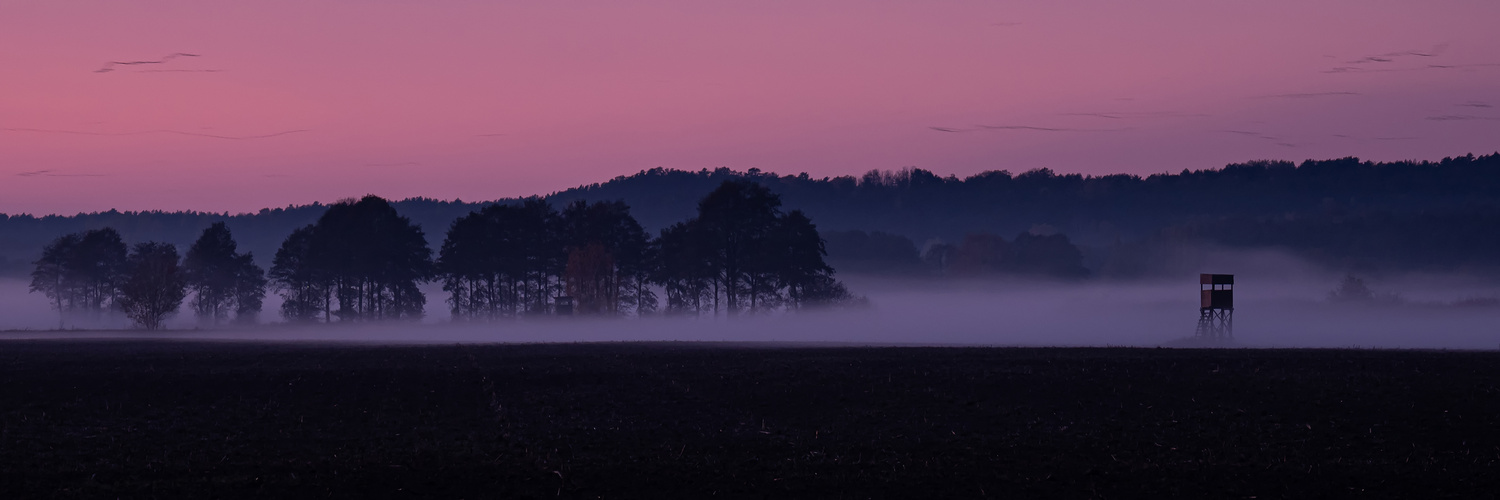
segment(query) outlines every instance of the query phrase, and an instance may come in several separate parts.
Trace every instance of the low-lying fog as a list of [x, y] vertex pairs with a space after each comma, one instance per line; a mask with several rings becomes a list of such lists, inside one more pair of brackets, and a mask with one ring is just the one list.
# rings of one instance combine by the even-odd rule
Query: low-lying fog
[[[117, 330], [126, 326], [121, 318], [92, 324], [69, 320], [69, 328], [98, 330], [43, 331], [57, 327], [57, 314], [40, 294], [28, 294], [22, 280], [0, 280], [0, 331], [0, 338], [135, 337], [288, 341], [292, 340], [400, 343], [634, 341], [754, 341], [895, 344], [1066, 346], [1177, 346], [1193, 334], [1198, 317], [1198, 286], [1196, 274], [1168, 280], [1063, 284], [841, 276], [854, 292], [869, 297], [869, 307], [835, 311], [735, 318], [661, 318], [633, 319], [544, 318], [486, 323], [450, 323], [441, 289], [430, 287], [427, 319], [421, 323], [288, 326], [278, 322], [279, 298], [269, 295], [261, 326], [195, 330], [186, 306], [164, 332]], [[1500, 297], [1500, 283], [1461, 276], [1363, 276], [1375, 293], [1399, 297], [1367, 304], [1333, 304], [1326, 297], [1344, 275], [1322, 271], [1287, 258], [1262, 253], [1252, 258], [1226, 260], [1204, 271], [1236, 274], [1235, 345], [1249, 347], [1346, 347], [1500, 349], [1500, 305], [1475, 299]], [[1465, 299], [1478, 304], [1455, 305]]]

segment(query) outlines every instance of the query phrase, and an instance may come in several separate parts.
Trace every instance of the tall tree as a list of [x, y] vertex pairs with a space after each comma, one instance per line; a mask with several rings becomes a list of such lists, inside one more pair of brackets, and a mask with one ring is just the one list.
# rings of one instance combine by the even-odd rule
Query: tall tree
[[704, 233], [708, 259], [715, 269], [725, 300], [726, 311], [731, 315], [738, 314], [746, 305], [744, 301], [748, 285], [754, 286], [757, 278], [749, 273], [758, 271], [752, 261], [756, 252], [761, 251], [781, 215], [779, 197], [773, 194], [764, 186], [749, 180], [731, 180], [725, 182], [699, 202], [697, 222]]
[[566, 264], [566, 256], [562, 239], [557, 229], [560, 216], [552, 206], [541, 198], [532, 198], [524, 201], [512, 215], [510, 221], [501, 221], [501, 225], [512, 225], [515, 241], [507, 244], [518, 243], [519, 270], [522, 278], [522, 298], [525, 312], [535, 314], [543, 314], [549, 311], [552, 297], [561, 291], [560, 281]]
[[120, 286], [120, 305], [125, 314], [139, 326], [148, 330], [161, 329], [163, 320], [178, 309], [186, 295], [186, 279], [178, 263], [179, 257], [174, 246], [162, 243], [149, 242], [137, 244], [128, 258], [127, 271]]
[[719, 297], [723, 296], [725, 309], [731, 316], [744, 311], [767, 311], [785, 306], [795, 309], [809, 304], [834, 302], [848, 298], [847, 290], [832, 277], [834, 270], [823, 261], [826, 254], [824, 242], [811, 220], [800, 211], [781, 214], [779, 198], [763, 186], [749, 181], [731, 180], [723, 183], [700, 202], [697, 217], [663, 230], [656, 246], [656, 271], [652, 277], [666, 289], [669, 312], [685, 311], [691, 303], [693, 311], [702, 311], [701, 302], [705, 297], [712, 300], [714, 314], [719, 311]]
[[74, 252], [80, 240], [80, 235], [70, 234], [58, 238], [44, 248], [41, 258], [35, 262], [35, 270], [31, 273], [32, 279], [29, 288], [31, 292], [41, 292], [51, 300], [53, 307], [57, 309], [59, 314], [59, 329], [63, 328], [67, 310], [75, 305], [77, 299], [75, 285], [70, 274], [71, 253]]
[[250, 324], [256, 322], [257, 317], [262, 308], [268, 282], [263, 269], [255, 263], [252, 254], [246, 253], [236, 256], [237, 266], [234, 295], [235, 321], [239, 323]]
[[453, 222], [440, 249], [438, 263], [446, 291], [450, 292], [449, 303], [455, 318], [510, 317], [525, 313], [543, 313], [549, 310], [552, 296], [561, 291], [566, 261], [558, 226], [559, 214], [542, 199], [532, 198], [515, 205], [490, 205]]
[[276, 253], [269, 276], [271, 282], [282, 295], [281, 315], [291, 321], [314, 321], [321, 313], [325, 321], [329, 320], [330, 309], [329, 305], [331, 289], [325, 272], [316, 265], [311, 254], [314, 226], [307, 226], [293, 231], [286, 239]]
[[284, 290], [293, 290], [300, 302], [282, 308], [289, 319], [307, 319], [309, 292], [322, 291], [325, 295], [316, 304], [323, 306], [325, 321], [336, 315], [341, 321], [416, 318], [422, 315], [426, 299], [417, 286], [433, 273], [431, 253], [422, 230], [407, 218], [398, 214], [388, 201], [372, 195], [358, 200], [347, 200], [334, 204], [312, 225], [289, 236], [273, 264], [272, 276]]
[[711, 249], [707, 236], [694, 219], [676, 224], [662, 230], [656, 245], [656, 264], [653, 268], [652, 280], [662, 285], [666, 295], [666, 312], [678, 315], [690, 311], [700, 315], [704, 308], [704, 300], [717, 301], [716, 287], [717, 276], [714, 265], [709, 256]]
[[126, 267], [127, 247], [118, 232], [110, 227], [83, 232], [78, 243], [69, 254], [68, 265], [70, 278], [73, 282], [81, 303], [81, 308], [97, 318], [104, 311], [115, 306], [119, 282]]
[[773, 265], [769, 268], [776, 278], [778, 285], [786, 287], [790, 306], [797, 309], [807, 303], [827, 299], [834, 271], [824, 260], [826, 254], [825, 245], [814, 224], [799, 209], [788, 213], [779, 221], [773, 239], [774, 245], [766, 255], [772, 258]]
[[68, 313], [85, 313], [95, 320], [106, 310], [117, 306], [117, 290], [125, 265], [127, 250], [119, 234], [110, 227], [62, 236], [43, 248], [43, 256], [35, 262], [30, 290], [45, 294], [59, 311], [59, 327], [61, 328]]
[[251, 255], [237, 253], [237, 245], [226, 225], [221, 221], [204, 230], [200, 237], [188, 250], [183, 265], [189, 288], [193, 295], [192, 305], [200, 321], [217, 325], [233, 312], [237, 315], [241, 310], [249, 314], [240, 321], [253, 321], [254, 313], [260, 309], [260, 298], [255, 295], [264, 293], [264, 272], [254, 264]]
[[[560, 214], [560, 235], [564, 250], [567, 254], [569, 294], [579, 301], [579, 311], [592, 311], [611, 313], [632, 310], [638, 315], [655, 309], [654, 293], [647, 290], [644, 280], [649, 278], [648, 264], [649, 236], [631, 214], [628, 206], [621, 201], [588, 203], [580, 199], [566, 207]], [[574, 295], [575, 291], [589, 290], [585, 296]], [[586, 278], [579, 273], [589, 270]], [[580, 280], [592, 281], [585, 285]]]
[[443, 283], [443, 289], [450, 293], [449, 303], [451, 314], [455, 319], [469, 319], [494, 314], [499, 298], [499, 271], [494, 264], [498, 251], [493, 244], [496, 237], [491, 219], [479, 212], [472, 212], [452, 223], [440, 248], [436, 267]]

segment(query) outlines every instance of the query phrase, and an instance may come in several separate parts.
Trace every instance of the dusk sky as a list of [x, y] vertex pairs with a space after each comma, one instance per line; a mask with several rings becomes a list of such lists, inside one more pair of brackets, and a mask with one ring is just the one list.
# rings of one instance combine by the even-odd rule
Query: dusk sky
[[352, 1], [118, 1], [0, 0], [0, 212], [42, 214], [116, 209], [242, 211], [363, 195], [478, 200], [546, 193], [658, 166], [692, 170], [721, 167], [833, 176], [912, 166], [961, 177], [986, 170], [1145, 174], [1217, 167], [1240, 160], [1357, 157], [1375, 160], [1430, 159], [1500, 150], [1500, 2], [1492, 0], [1192, 1], [654, 1], [606, 2]]

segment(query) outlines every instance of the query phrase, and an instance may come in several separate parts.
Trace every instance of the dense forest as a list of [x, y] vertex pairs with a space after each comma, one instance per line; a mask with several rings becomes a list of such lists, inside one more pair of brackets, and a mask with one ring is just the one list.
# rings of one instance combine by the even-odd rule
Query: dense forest
[[[747, 180], [767, 187], [785, 206], [815, 220], [828, 245], [828, 262], [849, 272], [1005, 273], [1029, 247], [1067, 244], [1077, 248], [1088, 276], [1125, 277], [1149, 275], [1169, 269], [1182, 248], [1198, 245], [1285, 249], [1333, 267], [1369, 269], [1492, 272], [1500, 267], [1500, 154], [1469, 155], [1433, 161], [1371, 162], [1350, 158], [1301, 162], [1258, 161], [1172, 174], [1084, 176], [1041, 169], [1022, 172], [990, 171], [963, 178], [940, 176], [925, 170], [871, 171], [861, 176], [821, 178], [724, 169], [692, 171], [653, 169], [540, 197], [551, 205], [565, 207], [575, 202], [624, 202], [644, 230], [653, 234], [693, 215], [697, 200], [727, 180]], [[316, 203], [235, 215], [192, 212], [108, 212], [60, 216], [0, 215], [0, 275], [23, 276], [46, 244], [65, 234], [112, 226], [130, 241], [154, 240], [185, 246], [213, 222], [224, 221], [265, 267], [286, 235], [319, 219], [330, 206]], [[410, 198], [390, 205], [426, 232], [443, 230], [456, 220], [489, 205], [522, 205], [524, 200], [507, 199], [481, 203]], [[1082, 276], [1070, 263], [1035, 263], [1057, 276]]]

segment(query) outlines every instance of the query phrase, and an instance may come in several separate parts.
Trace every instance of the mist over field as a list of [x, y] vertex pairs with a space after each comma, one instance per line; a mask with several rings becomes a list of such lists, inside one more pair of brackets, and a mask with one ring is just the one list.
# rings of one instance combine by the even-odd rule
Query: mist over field
[[[642, 341], [777, 342], [876, 344], [1037, 346], [1190, 346], [1197, 318], [1197, 276], [1185, 274], [1177, 278], [1140, 281], [1028, 282], [1012, 280], [937, 280], [924, 277], [841, 275], [854, 293], [868, 297], [868, 306], [837, 310], [736, 317], [564, 318], [548, 317], [482, 322], [455, 322], [450, 319], [442, 290], [432, 282], [423, 287], [430, 299], [421, 322], [289, 325], [276, 314], [280, 298], [270, 293], [259, 325], [198, 329], [186, 307], [168, 321], [168, 331], [131, 330], [124, 318], [69, 319], [64, 332], [48, 331], [57, 328], [57, 314], [40, 294], [27, 293], [23, 280], [0, 280], [0, 329], [4, 338], [141, 338], [388, 343], [593, 342]], [[1237, 274], [1234, 347], [1319, 347], [1493, 349], [1500, 347], [1500, 306], [1479, 299], [1500, 298], [1500, 286], [1480, 277], [1453, 275], [1405, 275], [1368, 278], [1377, 299], [1369, 304], [1334, 304], [1326, 297], [1343, 276], [1277, 252], [1220, 252], [1204, 258], [1205, 271]]]

